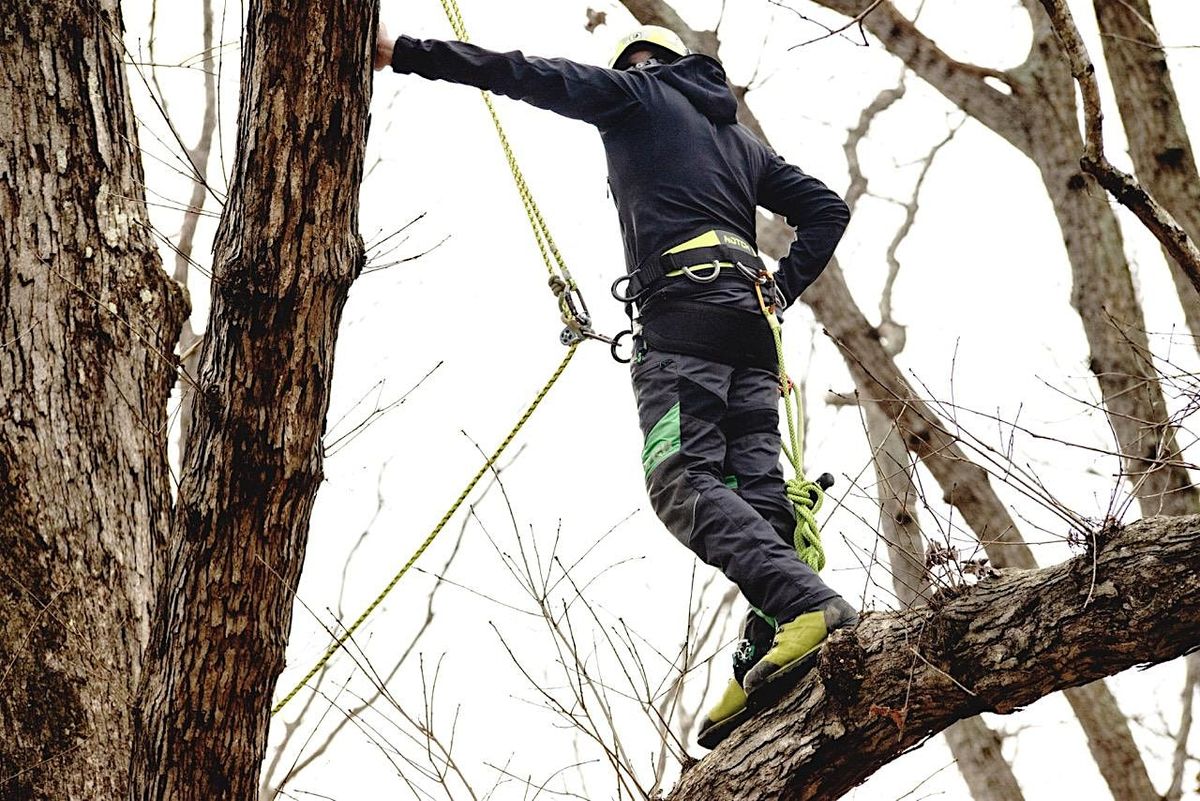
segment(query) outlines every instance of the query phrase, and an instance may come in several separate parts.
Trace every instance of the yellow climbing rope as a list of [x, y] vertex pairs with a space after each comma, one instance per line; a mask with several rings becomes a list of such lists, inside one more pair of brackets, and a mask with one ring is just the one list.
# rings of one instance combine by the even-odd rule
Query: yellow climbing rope
[[[587, 310], [574, 281], [525, 180], [490, 94], [481, 91], [482, 98], [493, 124], [505, 158], [530, 223], [541, 256], [550, 276], [550, 287], [556, 296], [564, 324], [579, 334], [579, 328], [576, 324], [579, 313], [583, 311], [585, 328]], [[468, 42], [469, 36], [457, 0], [440, 0], [453, 32], [459, 41]], [[571, 296], [579, 297], [581, 308], [576, 310], [571, 304]], [[556, 274], [561, 277], [561, 285], [556, 280]]]
[[763, 281], [756, 281], [755, 288], [760, 307], [771, 329], [777, 354], [778, 371], [791, 449], [785, 443], [782, 449], [794, 471], [794, 477], [785, 483], [787, 497], [795, 507], [796, 523], [794, 531], [794, 546], [799, 557], [816, 571], [822, 570], [826, 561], [816, 516], [824, 501], [824, 491], [819, 484], [804, 478], [803, 461], [803, 404], [793, 383], [787, 375], [782, 342], [781, 327], [773, 305], [767, 305], [762, 291]]
[[423, 542], [383, 589], [358, 617], [326, 650], [323, 655], [294, 687], [272, 708], [272, 714], [279, 712], [317, 673], [350, 638], [374, 611], [431, 544], [458, 510], [481, 479], [496, 463], [564, 371], [578, 347], [578, 343], [571, 346], [554, 372], [504, 439], [471, 479]]
[[[427, 549], [462, 505], [484, 475], [493, 467], [560, 377], [573, 357], [585, 331], [589, 332], [586, 306], [527, 184], [490, 96], [485, 91], [482, 96], [493, 123], [508, 165], [531, 226], [542, 259], [550, 275], [549, 284], [558, 304], [562, 321], [575, 336], [564, 340], [570, 346], [565, 356], [513, 427], [464, 488], [427, 537], [389, 582], [356, 619], [328, 647], [324, 653], [297, 684], [273, 706], [271, 714], [276, 714], [287, 705], [350, 639]], [[465, 42], [469, 39], [456, 0], [440, 0], [456, 37]], [[575, 307], [573, 299], [579, 299], [579, 308]]]

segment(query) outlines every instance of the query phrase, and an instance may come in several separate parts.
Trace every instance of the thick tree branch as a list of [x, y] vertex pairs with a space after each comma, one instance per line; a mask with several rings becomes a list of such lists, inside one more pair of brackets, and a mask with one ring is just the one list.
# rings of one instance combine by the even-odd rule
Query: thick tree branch
[[[1016, 107], [1018, 100], [986, 83], [986, 77], [1008, 84], [1010, 78], [1003, 71], [959, 61], [951, 57], [921, 31], [890, 2], [882, 2], [863, 17], [861, 24], [891, 53], [900, 59], [920, 77], [973, 117], [1011, 142], [1023, 141], [1025, 135], [1020, 127]], [[873, 0], [814, 0], [817, 4], [849, 17], [857, 17], [873, 5]]]
[[938, 598], [930, 608], [894, 613], [869, 613], [856, 629], [835, 633], [821, 655], [819, 664], [790, 695], [752, 724], [738, 729], [721, 747], [686, 773], [668, 798], [692, 801], [774, 799], [789, 801], [837, 798], [885, 764], [959, 719], [985, 711], [1008, 714], [1054, 691], [1085, 684], [1134, 666], [1163, 662], [1200, 647], [1200, 595], [1193, 591], [1200, 578], [1200, 515], [1155, 519], [1093, 532], [1088, 553], [1041, 571], [1007, 571]]
[[1196, 289], [1200, 292], [1200, 250], [1170, 213], [1160, 204], [1131, 176], [1113, 166], [1105, 157], [1103, 139], [1103, 120], [1098, 83], [1095, 76], [1095, 69], [1065, 0], [1040, 0], [1048, 14], [1072, 73], [1079, 86], [1083, 104], [1085, 131], [1084, 153], [1079, 162], [1086, 173], [1091, 175], [1120, 203], [1133, 212], [1183, 270]]

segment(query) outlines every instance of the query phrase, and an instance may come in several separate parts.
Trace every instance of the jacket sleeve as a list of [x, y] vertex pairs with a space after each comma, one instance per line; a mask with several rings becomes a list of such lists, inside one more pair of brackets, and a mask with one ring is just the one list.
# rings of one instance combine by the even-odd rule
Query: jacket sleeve
[[788, 254], [779, 263], [777, 283], [789, 305], [817, 278], [827, 265], [849, 222], [849, 210], [842, 198], [819, 181], [772, 153], [766, 169], [760, 179], [758, 189], [758, 204], [769, 210], [783, 216], [797, 234]]
[[633, 91], [633, 81], [621, 72], [561, 59], [530, 58], [517, 51], [500, 53], [458, 41], [420, 40], [401, 35], [394, 45], [392, 67], [394, 71], [469, 85], [519, 100], [573, 119], [581, 120], [603, 128], [619, 121], [641, 105]]

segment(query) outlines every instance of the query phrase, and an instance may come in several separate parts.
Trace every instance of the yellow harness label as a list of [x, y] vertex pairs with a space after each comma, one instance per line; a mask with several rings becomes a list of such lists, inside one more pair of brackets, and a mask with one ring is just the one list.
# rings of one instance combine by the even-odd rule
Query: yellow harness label
[[722, 243], [742, 250], [752, 254], [755, 252], [752, 246], [744, 240], [732, 234], [725, 232], [720, 232], [720, 235]]

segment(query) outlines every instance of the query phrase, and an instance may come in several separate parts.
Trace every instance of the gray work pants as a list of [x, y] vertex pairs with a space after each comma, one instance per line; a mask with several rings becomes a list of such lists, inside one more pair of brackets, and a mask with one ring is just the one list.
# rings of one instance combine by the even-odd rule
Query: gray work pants
[[631, 370], [640, 423], [644, 436], [643, 465], [651, 506], [672, 534], [707, 563], [720, 569], [758, 610], [782, 623], [837, 596], [797, 554], [793, 547], [794, 511], [786, 497], [780, 461], [779, 388], [775, 372], [756, 368], [739, 368], [693, 356], [649, 350]]

